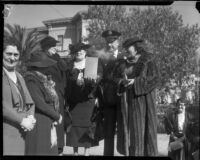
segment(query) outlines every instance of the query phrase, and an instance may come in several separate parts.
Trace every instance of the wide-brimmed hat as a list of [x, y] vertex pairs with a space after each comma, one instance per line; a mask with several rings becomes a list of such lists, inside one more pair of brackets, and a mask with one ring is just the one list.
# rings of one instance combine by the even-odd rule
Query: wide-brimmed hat
[[78, 43], [73, 45], [71, 43], [69, 46], [70, 52], [71, 54], [76, 53], [81, 50], [86, 50], [90, 48], [91, 46], [92, 45], [82, 43]]
[[41, 68], [44, 67], [48, 67], [53, 65], [57, 63], [56, 61], [50, 58], [45, 54], [42, 52], [36, 52], [38, 53], [31, 54], [31, 57], [27, 64], [27, 66], [30, 66], [28, 67], [32, 66]]
[[56, 40], [52, 37], [50, 36], [48, 36], [46, 37], [40, 41], [40, 44], [42, 48], [46, 48], [55, 47], [56, 45], [56, 43], [60, 42]]
[[132, 38], [125, 40], [124, 44], [123, 42], [123, 47], [126, 48], [130, 47], [130, 46], [135, 44], [139, 42], [143, 42], [143, 40], [138, 37], [133, 37], [135, 38]]
[[117, 39], [121, 36], [121, 33], [118, 32], [114, 30], [107, 30], [102, 33], [102, 37], [105, 38], [108, 43], [111, 43]]

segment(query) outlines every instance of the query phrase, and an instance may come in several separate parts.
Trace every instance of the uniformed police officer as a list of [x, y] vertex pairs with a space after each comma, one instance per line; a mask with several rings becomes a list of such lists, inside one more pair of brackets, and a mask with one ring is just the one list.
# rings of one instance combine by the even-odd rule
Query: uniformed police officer
[[104, 131], [104, 155], [107, 156], [113, 156], [114, 154], [114, 138], [116, 126], [117, 102], [118, 104], [117, 99], [118, 99], [116, 94], [117, 86], [113, 79], [113, 72], [115, 68], [116, 64], [115, 66], [116, 61], [120, 56], [121, 55], [118, 48], [119, 48], [119, 38], [121, 34], [121, 33], [118, 32], [113, 30], [107, 30], [102, 33], [102, 37], [105, 38], [106, 44], [106, 45], [103, 49], [96, 51], [99, 56], [99, 63], [101, 66], [103, 70], [103, 75], [101, 83], [102, 92], [101, 93], [99, 102], [101, 107], [102, 107], [104, 120], [104, 127], [103, 125]]

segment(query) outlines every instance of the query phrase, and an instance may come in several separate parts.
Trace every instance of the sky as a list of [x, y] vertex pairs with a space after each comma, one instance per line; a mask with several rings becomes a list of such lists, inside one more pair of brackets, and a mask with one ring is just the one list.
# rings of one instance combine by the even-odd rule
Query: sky
[[[73, 17], [77, 12], [87, 10], [88, 6], [86, 5], [50, 5], [32, 4], [28, 5], [16, 4], [17, 5], [12, 5], [11, 13], [8, 17], [4, 19], [4, 22], [12, 24], [19, 24], [24, 27], [30, 28], [35, 27], [40, 27], [45, 25], [42, 22], [42, 21], [59, 18]], [[200, 27], [200, 15], [198, 11], [196, 10], [195, 5], [196, 1], [175, 1], [171, 6], [174, 11], [177, 11], [182, 15], [183, 21], [186, 25], [187, 24], [191, 25], [197, 23], [198, 23]], [[139, 6], [141, 7], [141, 9], [146, 7], [144, 6]], [[129, 7], [133, 7], [130, 4]]]

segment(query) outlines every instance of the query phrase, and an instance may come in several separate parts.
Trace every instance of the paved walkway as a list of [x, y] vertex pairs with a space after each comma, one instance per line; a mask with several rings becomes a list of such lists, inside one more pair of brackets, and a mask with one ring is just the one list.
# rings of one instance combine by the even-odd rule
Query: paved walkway
[[[158, 146], [159, 156], [167, 156], [167, 148], [169, 140], [169, 136], [165, 134], [158, 134], [157, 138], [158, 140]], [[104, 140], [102, 140], [101, 142], [100, 140], [99, 146], [93, 147], [92, 146], [89, 150], [90, 155], [93, 156], [103, 156], [103, 150]], [[64, 149], [64, 155], [73, 155], [73, 149], [74, 148], [70, 147], [65, 146]], [[116, 137], [115, 139], [115, 145], [114, 156], [124, 156], [120, 154], [116, 151]], [[79, 151], [80, 155], [83, 155], [84, 152], [83, 148], [79, 148]]]

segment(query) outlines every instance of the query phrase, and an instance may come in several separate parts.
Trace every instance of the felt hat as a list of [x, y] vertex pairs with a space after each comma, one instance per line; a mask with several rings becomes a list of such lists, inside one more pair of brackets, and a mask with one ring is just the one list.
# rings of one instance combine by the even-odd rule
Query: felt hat
[[73, 45], [69, 45], [70, 53], [72, 54], [76, 53], [81, 50], [86, 50], [90, 48], [91, 46], [92, 45], [81, 43], [81, 42]]
[[40, 41], [41, 48], [49, 48], [57, 46], [56, 45], [56, 43], [60, 42], [56, 40], [52, 37], [50, 36], [48, 36], [46, 37]]
[[123, 42], [123, 47], [126, 48], [130, 47], [130, 46], [135, 44], [139, 42], [143, 42], [143, 40], [137, 37], [133, 37], [135, 38], [132, 38], [125, 40], [124, 44]]

